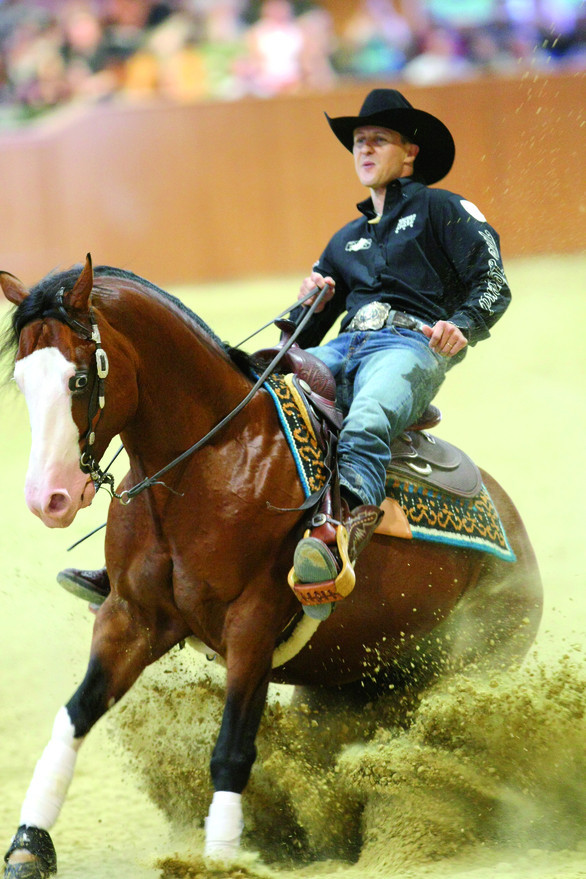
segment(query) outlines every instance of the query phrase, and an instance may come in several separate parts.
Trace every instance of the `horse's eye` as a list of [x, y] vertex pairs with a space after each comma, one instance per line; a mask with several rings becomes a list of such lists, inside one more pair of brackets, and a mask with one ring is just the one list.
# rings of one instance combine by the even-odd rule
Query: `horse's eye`
[[69, 388], [72, 393], [83, 391], [86, 387], [88, 383], [88, 377], [86, 373], [79, 372], [77, 373], [69, 379]]

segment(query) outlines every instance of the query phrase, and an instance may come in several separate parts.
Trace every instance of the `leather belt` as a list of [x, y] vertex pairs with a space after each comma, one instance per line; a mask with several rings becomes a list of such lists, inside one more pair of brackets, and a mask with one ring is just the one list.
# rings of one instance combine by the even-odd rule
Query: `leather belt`
[[361, 307], [343, 331], [346, 332], [378, 330], [388, 326], [396, 326], [416, 331], [423, 332], [424, 322], [408, 314], [392, 309], [389, 304], [376, 301], [369, 303]]

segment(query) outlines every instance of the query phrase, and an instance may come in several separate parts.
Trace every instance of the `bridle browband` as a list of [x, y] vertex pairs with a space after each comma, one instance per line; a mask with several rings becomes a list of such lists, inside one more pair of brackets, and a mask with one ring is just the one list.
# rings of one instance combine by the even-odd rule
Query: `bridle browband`
[[238, 347], [288, 313], [295, 307], [316, 296], [313, 302], [297, 325], [294, 331], [259, 377], [245, 398], [210, 430], [206, 435], [152, 476], [144, 479], [134, 486], [119, 493], [115, 491], [114, 476], [107, 471], [122, 450], [122, 445], [106, 469], [102, 471], [93, 454], [96, 427], [105, 404], [105, 381], [109, 371], [108, 357], [102, 346], [100, 333], [93, 309], [88, 306], [89, 329], [69, 314], [63, 302], [64, 288], [60, 288], [56, 296], [58, 317], [77, 334], [95, 344], [96, 377], [88, 406], [88, 429], [84, 438], [85, 444], [80, 454], [80, 469], [89, 474], [97, 491], [107, 482], [109, 493], [123, 504], [128, 504], [143, 491], [155, 485], [162, 485], [169, 488], [160, 478], [205, 445], [248, 404], [299, 336], [329, 289], [327, 284], [321, 289], [315, 288], [284, 310], [272, 320], [239, 343]]

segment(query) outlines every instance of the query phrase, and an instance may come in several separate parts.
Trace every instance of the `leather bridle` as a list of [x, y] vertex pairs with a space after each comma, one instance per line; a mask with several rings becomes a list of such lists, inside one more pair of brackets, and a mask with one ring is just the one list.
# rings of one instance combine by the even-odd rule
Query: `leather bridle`
[[[105, 405], [105, 381], [109, 372], [109, 363], [107, 354], [102, 346], [100, 333], [93, 309], [89, 307], [88, 312], [90, 323], [89, 329], [69, 314], [63, 302], [64, 289], [62, 286], [56, 295], [57, 309], [61, 320], [82, 338], [95, 344], [94, 359], [95, 357], [96, 373], [88, 404], [88, 427], [83, 439], [84, 445], [80, 453], [80, 469], [89, 475], [97, 490], [105, 483], [109, 485], [111, 493], [115, 495], [113, 475], [101, 470], [99, 464], [94, 455], [94, 447], [96, 436], [96, 429]], [[87, 383], [87, 375], [76, 373], [69, 379], [69, 387], [72, 392], [83, 390]]]
[[[59, 318], [81, 337], [95, 344], [96, 375], [88, 406], [88, 428], [84, 437], [85, 444], [80, 454], [80, 469], [89, 475], [97, 491], [106, 483], [112, 496], [127, 504], [146, 489], [158, 484], [167, 486], [160, 478], [206, 444], [248, 404], [296, 340], [330, 288], [327, 284], [321, 289], [315, 288], [283, 311], [275, 318], [248, 337], [245, 341], [287, 314], [296, 306], [315, 296], [313, 303], [308, 308], [294, 331], [259, 377], [245, 398], [210, 430], [206, 435], [152, 476], [144, 479], [134, 486], [119, 493], [115, 491], [113, 475], [107, 471], [122, 449], [120, 448], [106, 469], [102, 471], [93, 454], [96, 428], [105, 404], [105, 382], [109, 369], [108, 357], [101, 344], [101, 337], [92, 306], [88, 308], [90, 329], [69, 315], [63, 301], [64, 287], [60, 288], [56, 296]], [[72, 391], [83, 389], [84, 385], [80, 387], [75, 384], [79, 376], [73, 375], [69, 385]]]

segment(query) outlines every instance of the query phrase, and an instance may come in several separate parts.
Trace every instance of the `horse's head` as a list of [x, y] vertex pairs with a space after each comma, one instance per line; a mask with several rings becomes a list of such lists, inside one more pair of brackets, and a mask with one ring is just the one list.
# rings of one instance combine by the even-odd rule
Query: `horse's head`
[[[25, 397], [29, 412], [31, 428], [31, 451], [25, 489], [26, 504], [48, 527], [68, 527], [80, 509], [89, 505], [95, 494], [95, 487], [89, 475], [80, 468], [80, 450], [84, 449], [100, 415], [99, 399], [100, 373], [104, 367], [96, 356], [95, 324], [91, 316], [90, 300], [93, 284], [92, 262], [89, 253], [81, 273], [50, 276], [30, 291], [14, 276], [0, 271], [0, 285], [6, 298], [18, 307], [13, 315], [13, 328], [18, 344], [14, 373], [15, 381]], [[62, 280], [67, 286], [58, 286]]]

